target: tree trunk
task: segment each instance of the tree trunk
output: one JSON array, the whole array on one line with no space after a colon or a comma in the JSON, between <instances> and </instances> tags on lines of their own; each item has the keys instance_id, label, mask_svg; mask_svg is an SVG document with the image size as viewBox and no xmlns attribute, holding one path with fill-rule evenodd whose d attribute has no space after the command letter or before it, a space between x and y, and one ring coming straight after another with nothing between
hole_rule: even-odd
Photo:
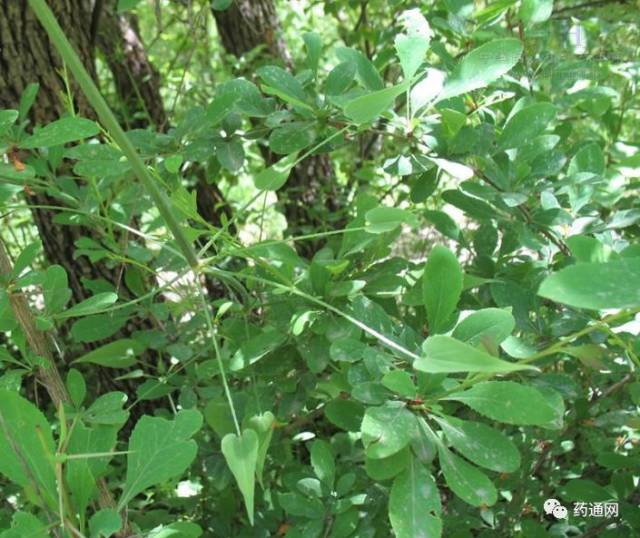
<instances>
[{"instance_id":1,"label":"tree trunk","mask_svg":"<svg viewBox=\"0 0 640 538\"><path fill-rule=\"evenodd\" d=\"M39 90L29 115L32 125L42 125L60 118L66 111L60 96L66 93L65 83L61 76L63 64L43 29L25 2L12 0L0 0L0 108L18 108L22 93L30 83L39 83ZM63 266L67 272L75 302L86 299L90 294L83 285L82 279L104 279L115 284L118 280L118 269L102 264L92 264L85 257L73 258L74 244L81 236L94 237L95 233L86 227L60 225L53 220L56 212L36 206L61 206L61 202L46 192L29 192L26 196L27 202L34 207L32 211L48 261ZM71 0L58 0L52 4L55 15L91 74L95 75L88 30L90 17L84 3ZM83 117L94 118L94 113L78 87L71 81L76 111Z\"/></svg>"},{"instance_id":2,"label":"tree trunk","mask_svg":"<svg viewBox=\"0 0 640 538\"><path fill-rule=\"evenodd\" d=\"M312 230L323 230L326 226L326 213L323 208L334 214L342 205L336 185L333 165L327 155L314 155L305 160L293 169L286 188L281 192L287 197L284 201L284 213L288 223L290 234L295 235ZM227 52L238 57L262 45L270 56L279 60L287 67L292 67L291 57L283 38L280 24L273 0L235 0L226 11L213 10L214 16L222 44ZM299 246L301 254L312 256L320 244L300 243ZM278 159L271 152L265 149L262 154L270 165ZM310 209L319 204L321 210L317 215Z\"/></svg>"},{"instance_id":3,"label":"tree trunk","mask_svg":"<svg viewBox=\"0 0 640 538\"><path fill-rule=\"evenodd\" d=\"M29 8L26 1L0 0L0 108L17 109L23 92L30 83L39 83L39 90L29 115L32 126L40 126L58 119L67 112L60 96L66 94L65 81L61 78L63 64L48 36ZM54 220L57 212L46 207L66 205L47 191L25 189L25 198L31 209L47 261L62 266L66 271L73 302L77 303L93 295L84 281L103 280L109 283L124 297L133 296L123 283L123 266L106 262L92 263L87 256L74 257L76 241L85 236L101 244L100 233L88 226L60 224ZM92 51L90 31L91 12L87 7L88 3L74 0L57 0L50 4L60 24L88 70L96 78ZM124 327L108 340L129 337L135 332L155 329L154 319L147 315L130 318ZM80 116L95 119L94 112L76 83L69 77L75 110ZM101 369L97 372L99 382L108 390L123 390L135 396L135 387L126 381L114 382L112 372ZM149 351L143 356L143 364L157 359L155 352ZM84 351L90 351L105 342L84 343ZM61 328L63 335L67 333L69 326L65 325ZM140 406L139 413L145 410Z\"/></svg>"},{"instance_id":4,"label":"tree trunk","mask_svg":"<svg viewBox=\"0 0 640 538\"><path fill-rule=\"evenodd\" d=\"M238 57L260 46L264 46L270 57L281 59L289 67L291 67L291 58L285 42L282 35L282 31L273 0L236 0L224 11L213 10L214 15L221 42L226 51Z\"/></svg>"},{"instance_id":5,"label":"tree trunk","mask_svg":"<svg viewBox=\"0 0 640 538\"><path fill-rule=\"evenodd\" d=\"M116 13L116 2L108 2L103 9L104 13L95 13L98 18L94 24L97 28L96 43L114 78L114 83L120 102L120 111L126 125L131 128L143 128L153 124L159 131L164 131L168 125L164 106L160 91L160 77L158 72L149 60L139 32L138 23L136 16Z\"/></svg>"}]
</instances>

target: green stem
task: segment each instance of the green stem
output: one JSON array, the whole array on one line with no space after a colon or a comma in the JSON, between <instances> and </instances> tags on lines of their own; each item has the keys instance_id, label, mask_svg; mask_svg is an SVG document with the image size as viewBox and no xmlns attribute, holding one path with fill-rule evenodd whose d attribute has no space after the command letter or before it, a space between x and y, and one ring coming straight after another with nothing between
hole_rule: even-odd
<instances>
[{"instance_id":1,"label":"green stem","mask_svg":"<svg viewBox=\"0 0 640 538\"><path fill-rule=\"evenodd\" d=\"M52 42L97 114L102 124L112 137L130 163L134 172L154 202L173 235L180 250L189 264L194 269L198 267L198 260L192 246L173 213L169 202L165 195L155 183L143 161L119 124L109 106L106 102L58 23L54 15L45 0L28 0L31 8L43 26Z\"/></svg>"},{"instance_id":2,"label":"green stem","mask_svg":"<svg viewBox=\"0 0 640 538\"><path fill-rule=\"evenodd\" d=\"M234 424L238 437L241 437L241 430L237 416L232 396L227 379L220 349L218 343L217 336L209 308L206 302L204 294L201 287L198 287L198 289L207 324L208 332L212 341L217 361L226 398L227 399L232 416Z\"/></svg>"}]
</instances>

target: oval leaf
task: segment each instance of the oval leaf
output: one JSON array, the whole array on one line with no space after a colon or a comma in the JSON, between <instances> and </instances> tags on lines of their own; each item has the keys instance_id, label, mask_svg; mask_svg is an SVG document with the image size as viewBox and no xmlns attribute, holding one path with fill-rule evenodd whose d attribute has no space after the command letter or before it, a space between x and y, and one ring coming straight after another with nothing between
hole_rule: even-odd
<instances>
[{"instance_id":1,"label":"oval leaf","mask_svg":"<svg viewBox=\"0 0 640 538\"><path fill-rule=\"evenodd\" d=\"M488 477L481 471L458 456L454 454L443 446L439 446L438 450L441 467L447 484L452 491L464 501L473 506L490 506L496 503L497 499L497 491L494 485Z\"/></svg>"},{"instance_id":2,"label":"oval leaf","mask_svg":"<svg viewBox=\"0 0 640 538\"><path fill-rule=\"evenodd\" d=\"M506 310L495 308L488 308L474 312L459 323L455 328L452 334L453 338L461 341L473 346L486 342L495 345L499 344L510 336L515 327L515 320L512 314Z\"/></svg>"},{"instance_id":3,"label":"oval leaf","mask_svg":"<svg viewBox=\"0 0 640 538\"><path fill-rule=\"evenodd\" d=\"M402 224L407 224L413 226L417 225L416 217L411 212L399 208L389 207L379 207L370 210L365 214L366 226L366 230L370 233L385 233L393 230Z\"/></svg>"},{"instance_id":4,"label":"oval leaf","mask_svg":"<svg viewBox=\"0 0 640 538\"><path fill-rule=\"evenodd\" d=\"M447 438L458 452L477 465L498 472L511 473L519 468L521 460L520 455L514 443L501 432L479 422L464 421L453 417L440 418L434 417L440 425Z\"/></svg>"},{"instance_id":5,"label":"oval leaf","mask_svg":"<svg viewBox=\"0 0 640 538\"><path fill-rule=\"evenodd\" d=\"M486 86L511 70L519 61L523 48L520 40L513 38L504 38L495 40L478 47L465 56L447 79L442 92L438 100L448 99Z\"/></svg>"},{"instance_id":6,"label":"oval leaf","mask_svg":"<svg viewBox=\"0 0 640 538\"><path fill-rule=\"evenodd\" d=\"M414 361L414 368L420 371L432 373L481 372L494 373L506 373L520 370L531 369L536 370L536 368L530 365L506 362L478 349L448 336L439 335L427 338L423 346L424 356Z\"/></svg>"},{"instance_id":7,"label":"oval leaf","mask_svg":"<svg viewBox=\"0 0 640 538\"><path fill-rule=\"evenodd\" d=\"M540 287L538 294L559 303L574 307L598 310L618 308L634 308L640 306L640 258L623 258L605 263L582 263L567 267L545 279Z\"/></svg>"},{"instance_id":8,"label":"oval leaf","mask_svg":"<svg viewBox=\"0 0 640 538\"><path fill-rule=\"evenodd\" d=\"M530 141L535 137L541 134L556 116L556 107L548 103L538 103L524 108L516 113L507 122L497 140L498 147L502 150L519 147Z\"/></svg>"},{"instance_id":9,"label":"oval leaf","mask_svg":"<svg viewBox=\"0 0 640 538\"><path fill-rule=\"evenodd\" d=\"M360 96L347 103L344 109L345 115L355 123L359 124L372 122L379 116L393 106L396 98L407 90L408 85L407 82L388 88Z\"/></svg>"},{"instance_id":10,"label":"oval leaf","mask_svg":"<svg viewBox=\"0 0 640 538\"><path fill-rule=\"evenodd\" d=\"M276 191L286 183L292 169L295 164L298 153L292 153L269 167L264 169L255 177L254 182L255 186L260 190Z\"/></svg>"},{"instance_id":11,"label":"oval leaf","mask_svg":"<svg viewBox=\"0 0 640 538\"><path fill-rule=\"evenodd\" d=\"M362 440L366 448L367 458L378 459L388 457L403 449L411 440L416 427L415 417L403 404L395 403L389 403L379 407L371 407L367 409L361 426Z\"/></svg>"},{"instance_id":12,"label":"oval leaf","mask_svg":"<svg viewBox=\"0 0 640 538\"><path fill-rule=\"evenodd\" d=\"M61 318L80 317L101 312L116 302L118 298L117 294L110 292L105 292L94 295L55 317Z\"/></svg>"},{"instance_id":13,"label":"oval leaf","mask_svg":"<svg viewBox=\"0 0 640 538\"><path fill-rule=\"evenodd\" d=\"M393 529L397 538L433 538L441 536L442 530L442 523L440 519L441 507L439 493L434 480L426 468L414 458L410 458L408 467L394 479L389 498L389 518Z\"/></svg>"},{"instance_id":14,"label":"oval leaf","mask_svg":"<svg viewBox=\"0 0 640 538\"><path fill-rule=\"evenodd\" d=\"M82 356L74 361L77 363L92 363L111 368L126 368L131 366L136 363L138 355L144 350L144 346L136 340L130 339L121 339L102 346Z\"/></svg>"},{"instance_id":15,"label":"oval leaf","mask_svg":"<svg viewBox=\"0 0 640 538\"><path fill-rule=\"evenodd\" d=\"M431 252L425 266L423 278L423 298L426 309L430 332L436 334L445 331L451 324L451 319L456 307L462 291L463 281L463 274L457 259L453 253L444 246L436 245Z\"/></svg>"},{"instance_id":16,"label":"oval leaf","mask_svg":"<svg viewBox=\"0 0 640 538\"><path fill-rule=\"evenodd\" d=\"M489 381L477 384L465 391L444 397L443 400L453 400L463 403L484 416L501 422L518 425L531 425L546 426L557 417L554 408L540 392L534 388L509 381Z\"/></svg>"},{"instance_id":17,"label":"oval leaf","mask_svg":"<svg viewBox=\"0 0 640 538\"><path fill-rule=\"evenodd\" d=\"M41 147L48 147L57 146L97 135L100 131L99 125L92 121L84 118L74 117L67 117L55 121L39 129L32 135L26 138L20 145L21 148L29 149Z\"/></svg>"}]
</instances>

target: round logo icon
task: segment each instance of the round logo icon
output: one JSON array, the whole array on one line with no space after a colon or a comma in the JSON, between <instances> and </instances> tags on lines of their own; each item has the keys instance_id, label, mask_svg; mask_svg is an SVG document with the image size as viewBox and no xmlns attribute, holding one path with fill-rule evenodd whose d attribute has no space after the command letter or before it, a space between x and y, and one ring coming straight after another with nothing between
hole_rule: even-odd
<instances>
[{"instance_id":1,"label":"round logo icon","mask_svg":"<svg viewBox=\"0 0 640 538\"><path fill-rule=\"evenodd\" d=\"M544 510L547 515L551 515L554 511L556 508L561 506L561 504L558 500L553 498L550 498L545 501L543 506Z\"/></svg>"},{"instance_id":2,"label":"round logo icon","mask_svg":"<svg viewBox=\"0 0 640 538\"><path fill-rule=\"evenodd\" d=\"M553 512L553 516L557 519L566 519L568 515L568 511L567 510L564 506L560 505L554 508L552 514Z\"/></svg>"}]
</instances>

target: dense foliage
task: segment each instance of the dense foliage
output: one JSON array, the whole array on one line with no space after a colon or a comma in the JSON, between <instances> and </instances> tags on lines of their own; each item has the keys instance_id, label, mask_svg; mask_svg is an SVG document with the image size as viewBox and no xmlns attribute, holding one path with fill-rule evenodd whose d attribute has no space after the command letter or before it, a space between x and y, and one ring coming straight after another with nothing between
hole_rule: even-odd
<instances>
[{"instance_id":1,"label":"dense foliage","mask_svg":"<svg viewBox=\"0 0 640 538\"><path fill-rule=\"evenodd\" d=\"M64 2L31 0L23 8L31 35L40 33L63 68L35 72L13 103L0 92L0 390L0 537L210 536L287 538L640 536L639 380L640 244L638 101L640 18L632 1L566 2L558 0L308 1L233 0L96 2L86 27L65 25ZM115 43L99 36L79 58L88 29L106 28L110 16L146 38L147 48L115 50ZM0 45L6 50L18 11L0 8ZM132 49L146 74L117 75Z\"/></svg>"}]
</instances>

